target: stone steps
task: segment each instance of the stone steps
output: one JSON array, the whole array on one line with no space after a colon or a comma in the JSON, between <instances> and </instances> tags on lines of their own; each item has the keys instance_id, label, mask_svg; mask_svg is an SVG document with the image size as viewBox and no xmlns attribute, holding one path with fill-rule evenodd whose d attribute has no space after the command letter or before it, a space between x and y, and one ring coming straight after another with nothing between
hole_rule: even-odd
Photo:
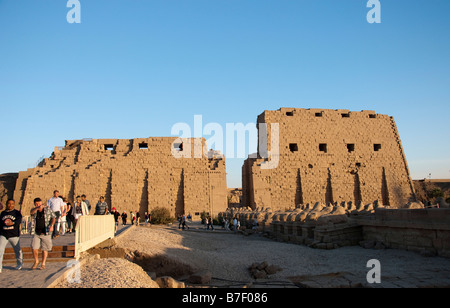
<instances>
[{"instance_id":1,"label":"stone steps","mask_svg":"<svg viewBox=\"0 0 450 308\"><path fill-rule=\"evenodd\" d=\"M68 246L54 246L51 252L49 252L47 262L64 262L74 258L75 252L75 245L70 245ZM3 259L3 264L12 264L16 262L16 259L13 248L6 248L5 253ZM23 263L33 263L34 260L31 247L22 247L23 259ZM39 258L40 260L42 255L40 249L39 251Z\"/></svg>"}]
</instances>

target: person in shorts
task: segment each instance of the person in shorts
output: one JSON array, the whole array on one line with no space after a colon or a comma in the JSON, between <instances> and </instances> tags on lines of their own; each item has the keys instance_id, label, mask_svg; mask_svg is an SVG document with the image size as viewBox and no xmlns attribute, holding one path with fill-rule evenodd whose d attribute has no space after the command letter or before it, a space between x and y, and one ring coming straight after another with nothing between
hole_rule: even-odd
<instances>
[{"instance_id":1,"label":"person in shorts","mask_svg":"<svg viewBox=\"0 0 450 308\"><path fill-rule=\"evenodd\" d=\"M55 238L59 237L59 225L60 221L61 213L64 212L65 205L63 199L59 196L60 194L58 190L53 191L53 197L48 200L47 205L54 213L56 217L56 222L57 224L53 231L52 237Z\"/></svg>"},{"instance_id":2,"label":"person in shorts","mask_svg":"<svg viewBox=\"0 0 450 308\"><path fill-rule=\"evenodd\" d=\"M56 220L56 216L54 212L50 208L45 206L40 198L36 198L34 201L34 208L30 211L31 221L31 235L33 235L31 246L35 263L32 268L33 270L37 268L39 263L39 249L43 250L42 251L42 261L40 269L42 270L45 269L48 252L52 250L52 234L54 226Z\"/></svg>"}]
</instances>

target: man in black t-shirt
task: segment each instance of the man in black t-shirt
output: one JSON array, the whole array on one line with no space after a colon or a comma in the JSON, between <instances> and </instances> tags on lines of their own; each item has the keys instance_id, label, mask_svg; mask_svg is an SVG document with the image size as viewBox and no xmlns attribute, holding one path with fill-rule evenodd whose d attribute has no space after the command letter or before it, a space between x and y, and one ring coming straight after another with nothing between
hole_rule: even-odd
<instances>
[{"instance_id":1,"label":"man in black t-shirt","mask_svg":"<svg viewBox=\"0 0 450 308\"><path fill-rule=\"evenodd\" d=\"M16 269L18 270L22 269L23 265L23 254L20 245L20 229L22 220L22 216L20 211L14 209L15 205L15 200L9 199L6 204L6 209L0 215L0 274L2 271L2 265L4 252L7 244L9 242L13 248L15 253L17 265Z\"/></svg>"}]
</instances>

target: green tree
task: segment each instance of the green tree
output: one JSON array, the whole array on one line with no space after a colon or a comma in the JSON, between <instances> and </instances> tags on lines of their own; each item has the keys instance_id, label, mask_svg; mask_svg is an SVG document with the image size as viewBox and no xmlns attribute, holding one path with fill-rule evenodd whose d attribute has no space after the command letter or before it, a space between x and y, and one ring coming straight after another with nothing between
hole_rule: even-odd
<instances>
[{"instance_id":1,"label":"green tree","mask_svg":"<svg viewBox=\"0 0 450 308\"><path fill-rule=\"evenodd\" d=\"M161 207L155 207L151 212L151 223L154 224L164 224L173 223L176 219L171 215L169 210L165 208Z\"/></svg>"}]
</instances>

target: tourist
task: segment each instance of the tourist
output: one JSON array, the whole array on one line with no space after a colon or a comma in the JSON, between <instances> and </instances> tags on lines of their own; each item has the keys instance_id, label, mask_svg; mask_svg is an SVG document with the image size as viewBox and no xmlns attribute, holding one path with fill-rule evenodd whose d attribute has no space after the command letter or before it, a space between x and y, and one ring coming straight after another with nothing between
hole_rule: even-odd
<instances>
[{"instance_id":1,"label":"tourist","mask_svg":"<svg viewBox=\"0 0 450 308\"><path fill-rule=\"evenodd\" d=\"M132 211L130 211L130 215L131 225L134 225L135 217L135 216Z\"/></svg>"},{"instance_id":2,"label":"tourist","mask_svg":"<svg viewBox=\"0 0 450 308\"><path fill-rule=\"evenodd\" d=\"M59 196L59 192L60 191L56 190L52 193L54 193L53 197L48 200L47 205L53 212L55 215L56 222L59 224L59 220L64 207L64 203L62 199ZM59 235L59 228L57 227L55 228L54 228L52 236L53 238L57 238Z\"/></svg>"},{"instance_id":3,"label":"tourist","mask_svg":"<svg viewBox=\"0 0 450 308\"><path fill-rule=\"evenodd\" d=\"M107 215L108 213L108 206L105 200L104 196L100 196L98 203L96 204L95 213L94 215Z\"/></svg>"},{"instance_id":4,"label":"tourist","mask_svg":"<svg viewBox=\"0 0 450 308\"><path fill-rule=\"evenodd\" d=\"M62 197L60 197L63 201L64 206L63 207L61 213L61 215L59 221L57 221L57 226L56 226L58 233L60 229L61 231L61 235L65 235L66 230L67 212L67 199Z\"/></svg>"},{"instance_id":5,"label":"tourist","mask_svg":"<svg viewBox=\"0 0 450 308\"><path fill-rule=\"evenodd\" d=\"M145 226L147 226L149 219L148 211L147 213L146 211L144 215L145 223L144 221Z\"/></svg>"},{"instance_id":6,"label":"tourist","mask_svg":"<svg viewBox=\"0 0 450 308\"><path fill-rule=\"evenodd\" d=\"M182 228L184 231L186 227L189 231L189 226L187 224L187 220L185 215L183 213L182 219L181 217L182 224Z\"/></svg>"},{"instance_id":7,"label":"tourist","mask_svg":"<svg viewBox=\"0 0 450 308\"><path fill-rule=\"evenodd\" d=\"M258 222L256 218L253 219L252 228L253 230L257 230L258 226Z\"/></svg>"},{"instance_id":8,"label":"tourist","mask_svg":"<svg viewBox=\"0 0 450 308\"><path fill-rule=\"evenodd\" d=\"M74 225L73 229L75 230L79 218L84 215L84 216L89 214L88 208L86 203L81 200L83 199L79 196L77 196L72 211L72 213L74 217Z\"/></svg>"},{"instance_id":9,"label":"tourist","mask_svg":"<svg viewBox=\"0 0 450 308\"><path fill-rule=\"evenodd\" d=\"M227 218L225 218L224 221L224 228L226 231L230 231L229 226L229 222Z\"/></svg>"},{"instance_id":10,"label":"tourist","mask_svg":"<svg viewBox=\"0 0 450 308\"><path fill-rule=\"evenodd\" d=\"M182 215L178 215L178 219L177 219L179 223L178 228L181 229L182 223Z\"/></svg>"},{"instance_id":11,"label":"tourist","mask_svg":"<svg viewBox=\"0 0 450 308\"><path fill-rule=\"evenodd\" d=\"M233 231L236 233L238 229L238 220L236 216L233 220Z\"/></svg>"},{"instance_id":12,"label":"tourist","mask_svg":"<svg viewBox=\"0 0 450 308\"><path fill-rule=\"evenodd\" d=\"M209 217L207 223L207 230L209 230L211 226L211 229L213 231L214 231L213 222L211 217Z\"/></svg>"},{"instance_id":13,"label":"tourist","mask_svg":"<svg viewBox=\"0 0 450 308\"><path fill-rule=\"evenodd\" d=\"M73 208L73 207L70 202L67 203L66 214L67 212L66 216L67 228L67 233L71 234L72 233L72 229L74 221L74 217L72 212Z\"/></svg>"},{"instance_id":14,"label":"tourist","mask_svg":"<svg viewBox=\"0 0 450 308\"><path fill-rule=\"evenodd\" d=\"M138 211L136 211L136 226L139 226L140 222L140 212Z\"/></svg>"},{"instance_id":15,"label":"tourist","mask_svg":"<svg viewBox=\"0 0 450 308\"><path fill-rule=\"evenodd\" d=\"M117 232L118 226L118 220L120 216L120 214L117 210L116 212L116 208L112 208L112 215L114 216L115 226L115 232Z\"/></svg>"},{"instance_id":16,"label":"tourist","mask_svg":"<svg viewBox=\"0 0 450 308\"><path fill-rule=\"evenodd\" d=\"M14 250L16 258L16 270L21 270L23 266L23 254L20 245L20 228L22 220L22 216L20 211L14 209L15 205L15 200L9 199L6 204L6 208L0 215L0 274L2 271L3 256L7 244L10 243ZM0 206L3 208L3 205Z\"/></svg>"},{"instance_id":17,"label":"tourist","mask_svg":"<svg viewBox=\"0 0 450 308\"><path fill-rule=\"evenodd\" d=\"M123 226L126 225L127 221L127 216L126 211L124 211L121 216L122 218L122 222Z\"/></svg>"},{"instance_id":18,"label":"tourist","mask_svg":"<svg viewBox=\"0 0 450 308\"><path fill-rule=\"evenodd\" d=\"M52 240L51 233L53 232L54 226L56 220L56 216L54 212L49 207L45 207L41 199L37 197L34 201L35 208L30 211L31 221L31 234L33 237L31 245L34 259L35 263L32 267L33 270L37 268L39 262L38 258L39 250L40 248L42 251L42 261L40 269L42 270L45 269L48 252L52 250Z\"/></svg>"},{"instance_id":19,"label":"tourist","mask_svg":"<svg viewBox=\"0 0 450 308\"><path fill-rule=\"evenodd\" d=\"M91 209L91 205L89 200L87 200L87 198L85 194L81 195L81 200L87 205L88 213L90 213Z\"/></svg>"}]
</instances>

